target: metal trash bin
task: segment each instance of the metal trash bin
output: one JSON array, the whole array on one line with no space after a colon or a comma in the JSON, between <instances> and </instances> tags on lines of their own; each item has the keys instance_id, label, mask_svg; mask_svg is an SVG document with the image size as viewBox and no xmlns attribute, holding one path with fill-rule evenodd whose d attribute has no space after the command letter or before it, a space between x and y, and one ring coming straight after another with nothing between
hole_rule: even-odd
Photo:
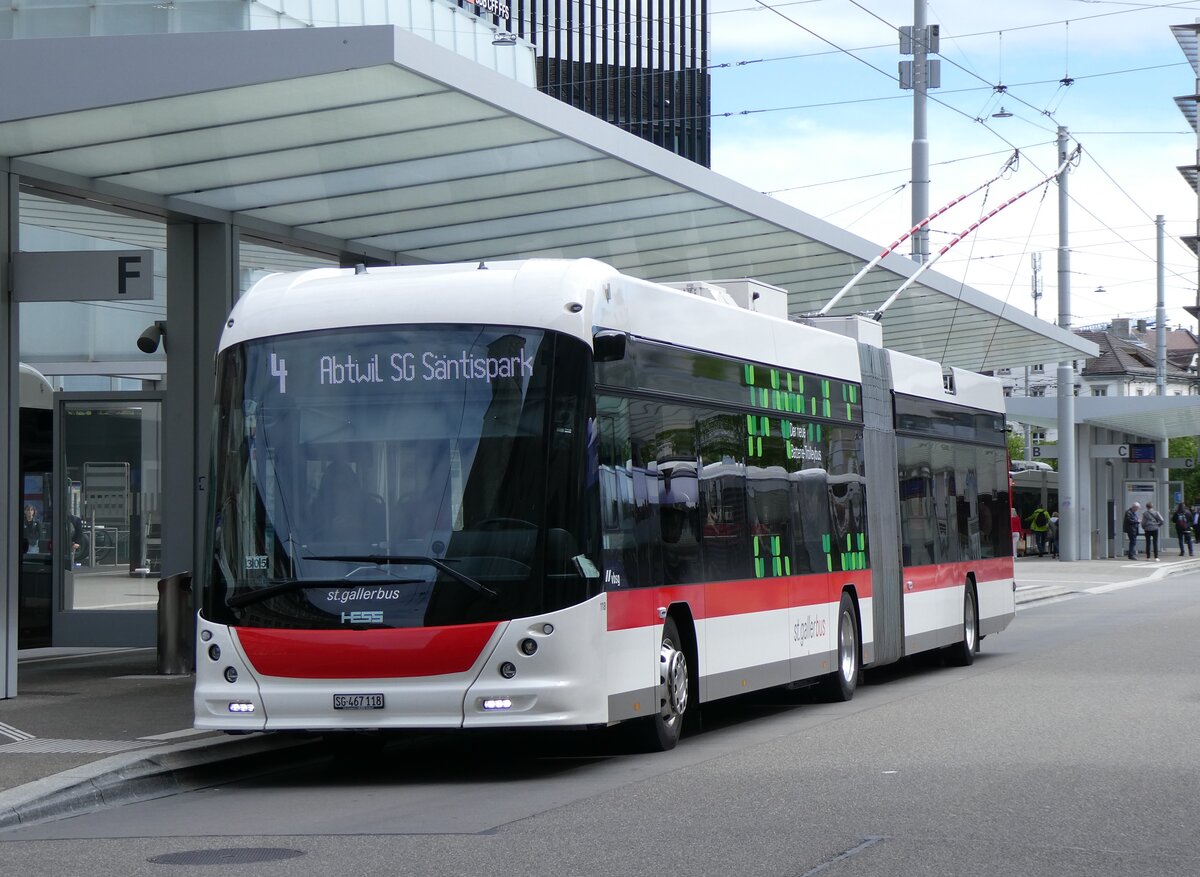
<instances>
[{"instance_id":1,"label":"metal trash bin","mask_svg":"<svg viewBox=\"0 0 1200 877\"><path fill-rule=\"evenodd\" d=\"M192 672L194 668L194 652L193 639L195 623L191 589L192 577L190 571L171 575L158 581L157 628L157 673L161 675L180 675Z\"/></svg>"}]
</instances>

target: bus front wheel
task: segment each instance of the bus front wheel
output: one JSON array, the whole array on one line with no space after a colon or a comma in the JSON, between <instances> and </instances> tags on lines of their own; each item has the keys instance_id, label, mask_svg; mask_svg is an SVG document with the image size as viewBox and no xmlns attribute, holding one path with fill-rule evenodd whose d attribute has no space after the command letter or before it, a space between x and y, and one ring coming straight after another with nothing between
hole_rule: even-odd
<instances>
[{"instance_id":1,"label":"bus front wheel","mask_svg":"<svg viewBox=\"0 0 1200 877\"><path fill-rule=\"evenodd\" d=\"M675 747L679 740L690 699L687 658L675 620L669 616L664 624L658 659L655 714L643 719L645 747L652 751L666 751Z\"/></svg>"}]
</instances>

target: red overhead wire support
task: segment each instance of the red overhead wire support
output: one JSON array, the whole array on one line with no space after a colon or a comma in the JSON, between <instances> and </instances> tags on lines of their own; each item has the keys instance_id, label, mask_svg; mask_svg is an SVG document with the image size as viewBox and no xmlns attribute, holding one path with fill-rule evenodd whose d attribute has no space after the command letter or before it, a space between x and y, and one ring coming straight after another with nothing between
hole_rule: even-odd
<instances>
[{"instance_id":1,"label":"red overhead wire support","mask_svg":"<svg viewBox=\"0 0 1200 877\"><path fill-rule=\"evenodd\" d=\"M954 206L1000 179L1016 163L1020 152L1014 151L997 175L974 189L955 198L931 214L900 237L864 266L825 306L815 313L816 316L823 316L860 280L883 259L913 235L925 227L933 220Z\"/></svg>"},{"instance_id":2,"label":"red overhead wire support","mask_svg":"<svg viewBox=\"0 0 1200 877\"><path fill-rule=\"evenodd\" d=\"M1075 150L1065 159L1055 171L1044 178L1037 184L1026 189L995 208L958 234L931 259L920 266L871 316L877 321L881 319L884 312L899 296L902 292L910 286L928 269L934 264L954 246L988 220L1033 190L1047 184L1065 170L1080 154L1081 149L1078 145Z\"/></svg>"}]
</instances>

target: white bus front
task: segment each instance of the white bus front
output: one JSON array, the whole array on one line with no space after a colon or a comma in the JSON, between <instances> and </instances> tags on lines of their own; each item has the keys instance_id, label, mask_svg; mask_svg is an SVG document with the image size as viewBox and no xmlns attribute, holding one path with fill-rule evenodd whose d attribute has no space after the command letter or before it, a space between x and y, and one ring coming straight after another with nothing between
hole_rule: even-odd
<instances>
[{"instance_id":1,"label":"white bus front","mask_svg":"<svg viewBox=\"0 0 1200 877\"><path fill-rule=\"evenodd\" d=\"M221 351L207 539L210 564L203 572L195 705L197 727L230 730L425 728L502 724L573 726L606 722L601 651L606 623L599 571L597 479L591 445L591 356L580 340L540 329L478 325L418 325L321 330L245 341Z\"/></svg>"}]
</instances>

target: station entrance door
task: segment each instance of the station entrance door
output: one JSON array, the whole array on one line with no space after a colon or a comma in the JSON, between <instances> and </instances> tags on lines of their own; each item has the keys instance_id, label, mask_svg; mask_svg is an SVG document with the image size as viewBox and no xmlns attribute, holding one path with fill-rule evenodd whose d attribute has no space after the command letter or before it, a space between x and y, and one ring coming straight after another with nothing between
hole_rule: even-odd
<instances>
[{"instance_id":1,"label":"station entrance door","mask_svg":"<svg viewBox=\"0 0 1200 877\"><path fill-rule=\"evenodd\" d=\"M55 409L53 495L43 526L53 534L50 555L54 585L52 636L54 646L109 646L148 647L156 644L157 582L161 577L162 392L132 393L59 393Z\"/></svg>"}]
</instances>

